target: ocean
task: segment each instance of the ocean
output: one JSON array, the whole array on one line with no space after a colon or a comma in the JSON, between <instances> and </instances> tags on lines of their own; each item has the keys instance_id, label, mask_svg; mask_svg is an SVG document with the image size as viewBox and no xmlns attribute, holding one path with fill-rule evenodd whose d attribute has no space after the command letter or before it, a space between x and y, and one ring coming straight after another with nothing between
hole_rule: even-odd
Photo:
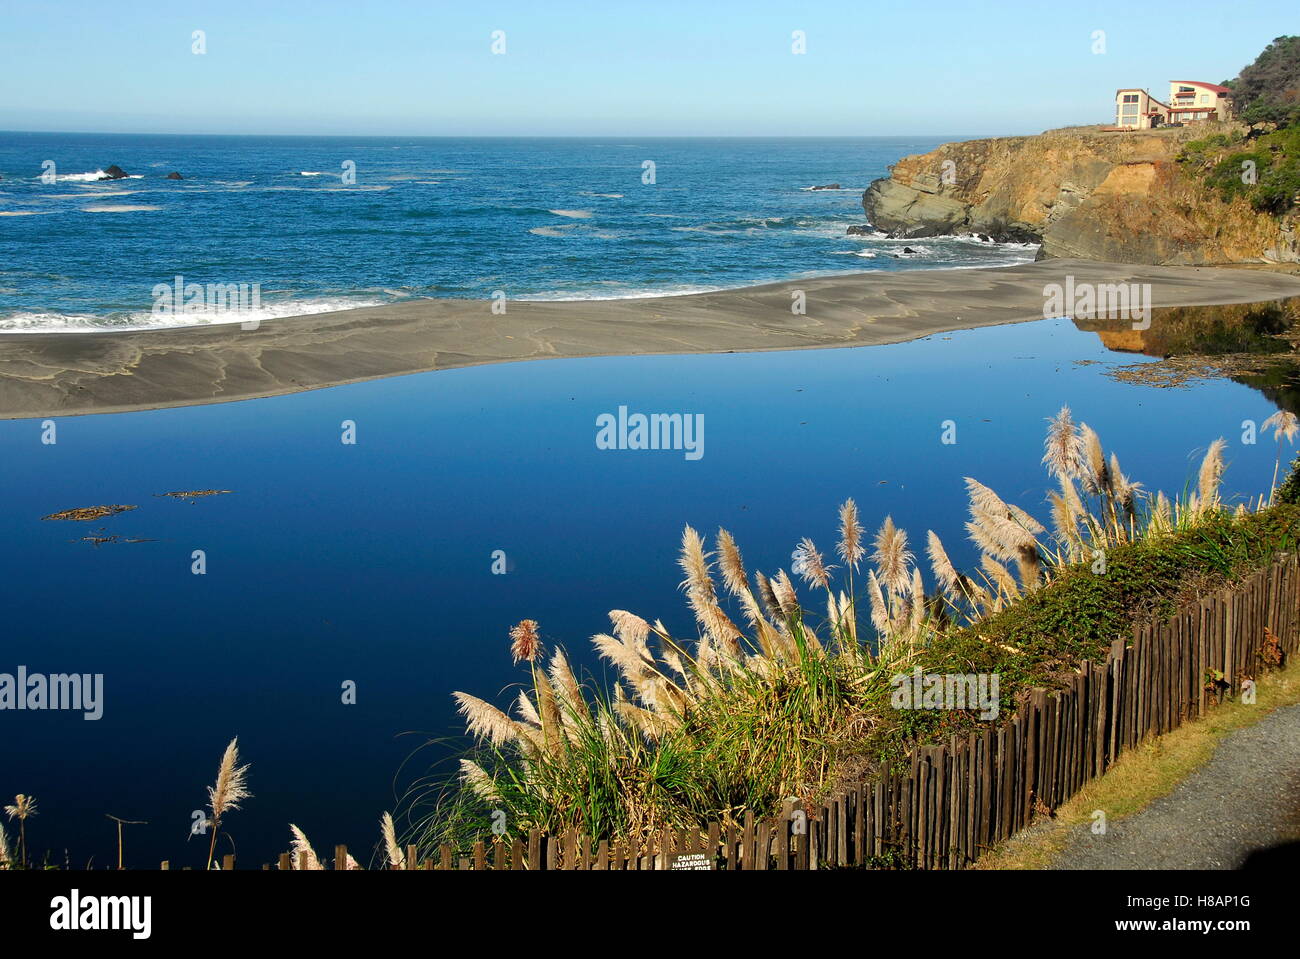
<instances>
[{"instance_id":1,"label":"ocean","mask_svg":"<svg viewBox=\"0 0 1300 959\"><path fill-rule=\"evenodd\" d=\"M0 133L0 331L116 329L222 321L219 311L156 316L151 291L181 275L186 283L258 285L261 306L240 319L265 319L426 297L588 298L636 297L728 288L811 275L925 268L996 266L1032 260L1036 247L950 238L900 241L876 235L847 236L846 227L865 224L861 192L901 156L930 150L949 138L636 139L511 139L177 136ZM115 163L128 179L96 182L95 175Z\"/></svg>"}]
</instances>

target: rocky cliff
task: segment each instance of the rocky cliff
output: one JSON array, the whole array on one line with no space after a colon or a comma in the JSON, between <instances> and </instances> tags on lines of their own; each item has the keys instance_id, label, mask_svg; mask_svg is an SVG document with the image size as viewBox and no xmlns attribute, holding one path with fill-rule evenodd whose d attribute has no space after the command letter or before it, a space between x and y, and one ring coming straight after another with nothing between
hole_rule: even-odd
<instances>
[{"instance_id":1,"label":"rocky cliff","mask_svg":"<svg viewBox=\"0 0 1300 959\"><path fill-rule=\"evenodd\" d=\"M1197 265L1240 263L1300 263L1300 234L1294 221L1257 213L1242 199L1228 204L1181 170L1176 160L1188 140L1205 135L1205 129L1181 128L1123 133L1082 128L1052 131L1036 136L987 139L946 144L928 154L907 156L890 168L890 177L874 181L862 197L868 220L878 229L901 238L954 234L984 234L1000 241L1041 242L1040 257L1069 257L1142 264Z\"/></svg>"}]
</instances>

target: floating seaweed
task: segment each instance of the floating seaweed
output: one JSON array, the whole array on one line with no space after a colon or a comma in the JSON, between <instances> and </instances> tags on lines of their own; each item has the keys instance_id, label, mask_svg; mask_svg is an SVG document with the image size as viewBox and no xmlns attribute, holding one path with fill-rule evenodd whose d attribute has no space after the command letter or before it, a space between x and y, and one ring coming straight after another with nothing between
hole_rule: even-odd
<instances>
[{"instance_id":1,"label":"floating seaweed","mask_svg":"<svg viewBox=\"0 0 1300 959\"><path fill-rule=\"evenodd\" d=\"M153 494L157 497L166 497L194 502L195 498L229 494L233 491L227 490L208 489L206 490L182 491L177 491L160 494Z\"/></svg>"},{"instance_id":2,"label":"floating seaweed","mask_svg":"<svg viewBox=\"0 0 1300 959\"><path fill-rule=\"evenodd\" d=\"M102 505L91 507L69 509L42 517L43 521L49 520L92 521L136 509L136 505Z\"/></svg>"},{"instance_id":3,"label":"floating seaweed","mask_svg":"<svg viewBox=\"0 0 1300 959\"><path fill-rule=\"evenodd\" d=\"M93 534L69 542L78 543L88 543L97 548L107 544L131 544L151 542L157 542L153 539L133 537L123 537L117 534L105 534L102 529Z\"/></svg>"}]
</instances>

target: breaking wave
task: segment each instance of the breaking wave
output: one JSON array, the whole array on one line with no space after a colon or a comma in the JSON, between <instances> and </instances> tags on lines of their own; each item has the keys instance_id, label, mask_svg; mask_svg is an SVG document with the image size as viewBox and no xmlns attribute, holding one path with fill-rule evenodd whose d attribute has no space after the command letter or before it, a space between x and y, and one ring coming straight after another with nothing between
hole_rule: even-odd
<instances>
[{"instance_id":1,"label":"breaking wave","mask_svg":"<svg viewBox=\"0 0 1300 959\"><path fill-rule=\"evenodd\" d=\"M258 308L245 311L208 310L170 314L155 314L151 311L114 312L106 314L39 312L17 312L0 316L0 333L63 333L118 332L233 324L268 321L297 316L320 314L382 305L389 301L370 298L335 297L262 303Z\"/></svg>"}]
</instances>

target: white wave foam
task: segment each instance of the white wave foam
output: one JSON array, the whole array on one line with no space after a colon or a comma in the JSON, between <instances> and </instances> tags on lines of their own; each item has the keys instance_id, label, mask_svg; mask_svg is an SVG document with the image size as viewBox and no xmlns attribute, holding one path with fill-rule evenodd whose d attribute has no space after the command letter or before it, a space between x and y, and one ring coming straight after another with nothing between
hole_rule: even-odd
<instances>
[{"instance_id":1,"label":"white wave foam","mask_svg":"<svg viewBox=\"0 0 1300 959\"><path fill-rule=\"evenodd\" d=\"M315 193L328 192L351 193L376 192L384 192L393 189L391 184L372 185L334 185L318 188L314 188L284 185L257 187L252 188L249 192L311 192Z\"/></svg>"},{"instance_id":2,"label":"white wave foam","mask_svg":"<svg viewBox=\"0 0 1300 959\"><path fill-rule=\"evenodd\" d=\"M641 288L628 289L607 295L599 292L587 291L555 290L514 297L518 300L541 301L562 301L597 300L601 301L690 295L717 291L725 288L715 286L681 285L673 287Z\"/></svg>"},{"instance_id":3,"label":"white wave foam","mask_svg":"<svg viewBox=\"0 0 1300 959\"><path fill-rule=\"evenodd\" d=\"M324 175L322 171L300 171L299 175L308 177Z\"/></svg>"},{"instance_id":4,"label":"white wave foam","mask_svg":"<svg viewBox=\"0 0 1300 959\"><path fill-rule=\"evenodd\" d=\"M136 204L100 204L80 208L82 212L93 213L117 213L159 211L162 207L152 205Z\"/></svg>"},{"instance_id":5,"label":"white wave foam","mask_svg":"<svg viewBox=\"0 0 1300 959\"><path fill-rule=\"evenodd\" d=\"M994 247L1016 250L1037 250L1039 245L1035 243L1009 242L1001 242L972 235L962 235L958 236L947 236L940 238L960 244L980 246L985 248Z\"/></svg>"},{"instance_id":6,"label":"white wave foam","mask_svg":"<svg viewBox=\"0 0 1300 959\"><path fill-rule=\"evenodd\" d=\"M553 214L567 218L584 219L592 217L592 211L581 210L555 209L547 211Z\"/></svg>"},{"instance_id":7,"label":"white wave foam","mask_svg":"<svg viewBox=\"0 0 1300 959\"><path fill-rule=\"evenodd\" d=\"M734 220L706 222L689 226L675 227L670 228L678 232L700 232L725 235L754 235L766 230L788 230L792 232L806 234L810 233L833 237L844 236L845 220L834 218L830 219L812 216L771 216L767 217L742 217Z\"/></svg>"},{"instance_id":8,"label":"white wave foam","mask_svg":"<svg viewBox=\"0 0 1300 959\"><path fill-rule=\"evenodd\" d=\"M79 313L21 312L0 316L0 333L62 333L117 332L216 325L240 324L255 321L271 321L290 317L334 312L383 305L386 300L347 298L321 298L264 303L257 309L246 311L205 310L200 312L156 315L149 311L103 315Z\"/></svg>"},{"instance_id":9,"label":"white wave foam","mask_svg":"<svg viewBox=\"0 0 1300 959\"><path fill-rule=\"evenodd\" d=\"M106 191L96 191L88 193L64 194L45 194L41 196L40 200L70 199L80 201L132 195L141 191L131 190L110 190Z\"/></svg>"},{"instance_id":10,"label":"white wave foam","mask_svg":"<svg viewBox=\"0 0 1300 959\"><path fill-rule=\"evenodd\" d=\"M108 178L105 173L102 169L91 172L72 174L56 174L55 182L117 182L122 179L142 179L144 175L138 174L115 178ZM41 179L40 175L33 179Z\"/></svg>"}]
</instances>

